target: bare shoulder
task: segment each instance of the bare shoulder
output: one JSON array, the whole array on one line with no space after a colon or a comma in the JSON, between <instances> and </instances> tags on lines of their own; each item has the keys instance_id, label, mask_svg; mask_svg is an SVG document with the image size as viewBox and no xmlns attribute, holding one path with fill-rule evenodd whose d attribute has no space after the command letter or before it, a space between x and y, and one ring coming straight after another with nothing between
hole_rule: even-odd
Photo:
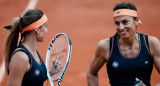
<instances>
[{"instance_id":1,"label":"bare shoulder","mask_svg":"<svg viewBox=\"0 0 160 86\"><path fill-rule=\"evenodd\" d=\"M160 42L158 38L154 36L149 36L149 45L151 52L152 56L153 55L158 51L160 50Z\"/></svg>"},{"instance_id":2,"label":"bare shoulder","mask_svg":"<svg viewBox=\"0 0 160 86\"><path fill-rule=\"evenodd\" d=\"M24 72L28 71L30 66L29 61L28 55L26 53L22 52L17 52L12 56L11 61L9 65L9 68L11 72Z\"/></svg>"},{"instance_id":3,"label":"bare shoulder","mask_svg":"<svg viewBox=\"0 0 160 86\"><path fill-rule=\"evenodd\" d=\"M108 38L106 39L104 39L100 40L97 46L96 51L96 55L94 56L101 58L103 58L107 60L109 55L109 51L108 53L109 49L109 40L111 39Z\"/></svg>"},{"instance_id":4,"label":"bare shoulder","mask_svg":"<svg viewBox=\"0 0 160 86\"><path fill-rule=\"evenodd\" d=\"M106 39L104 39L100 40L97 46L97 47L101 49L108 50L109 48L109 40L111 39L108 38Z\"/></svg>"},{"instance_id":5,"label":"bare shoulder","mask_svg":"<svg viewBox=\"0 0 160 86\"><path fill-rule=\"evenodd\" d=\"M159 42L159 39L157 37L153 36L149 36L149 41L150 43L154 43Z\"/></svg>"},{"instance_id":6,"label":"bare shoulder","mask_svg":"<svg viewBox=\"0 0 160 86\"><path fill-rule=\"evenodd\" d=\"M21 63L22 62L29 62L29 59L27 54L23 52L17 52L13 55L12 60L13 61L17 61Z\"/></svg>"},{"instance_id":7,"label":"bare shoulder","mask_svg":"<svg viewBox=\"0 0 160 86\"><path fill-rule=\"evenodd\" d=\"M154 36L149 36L149 42L150 48L159 47L160 47L160 43L159 45L160 42L158 38Z\"/></svg>"}]
</instances>

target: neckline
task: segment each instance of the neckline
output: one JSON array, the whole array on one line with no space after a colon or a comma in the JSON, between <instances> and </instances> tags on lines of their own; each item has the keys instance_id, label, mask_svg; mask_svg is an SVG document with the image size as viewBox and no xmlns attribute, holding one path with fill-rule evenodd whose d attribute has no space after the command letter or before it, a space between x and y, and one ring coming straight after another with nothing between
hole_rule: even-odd
<instances>
[{"instance_id":1,"label":"neckline","mask_svg":"<svg viewBox=\"0 0 160 86\"><path fill-rule=\"evenodd\" d=\"M124 55L120 49L119 42L119 38L117 36L117 47L119 52L121 56L127 59L134 59L138 58L139 55L141 51L141 41L140 37L141 39L140 34L138 34L138 38L139 48L138 53L133 57L128 57Z\"/></svg>"},{"instance_id":2,"label":"neckline","mask_svg":"<svg viewBox=\"0 0 160 86\"><path fill-rule=\"evenodd\" d=\"M38 49L36 49L38 57L40 61L40 63L38 63L30 52L21 42L20 46L21 44L25 50L29 52L29 53L33 58L34 61L39 65L43 64L42 63L40 56L37 50Z\"/></svg>"}]
</instances>

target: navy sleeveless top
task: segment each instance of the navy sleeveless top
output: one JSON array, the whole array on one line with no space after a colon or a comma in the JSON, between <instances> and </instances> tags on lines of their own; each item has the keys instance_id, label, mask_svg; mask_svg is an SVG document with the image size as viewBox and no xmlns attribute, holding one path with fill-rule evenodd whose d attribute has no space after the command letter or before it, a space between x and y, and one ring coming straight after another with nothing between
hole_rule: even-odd
<instances>
[{"instance_id":1,"label":"navy sleeveless top","mask_svg":"<svg viewBox=\"0 0 160 86\"><path fill-rule=\"evenodd\" d=\"M14 51L13 55L14 54L19 51L19 52L23 52L27 54L29 58L30 68L30 70L26 73L25 74L23 77L22 84L21 86L43 86L43 82L47 79L47 73L45 65L41 57L38 52L37 50L38 57L39 55L40 61L42 63L39 64L37 63L29 51L21 44L16 48L20 48L15 51ZM8 70L8 75L9 73L9 68Z\"/></svg>"},{"instance_id":2,"label":"navy sleeveless top","mask_svg":"<svg viewBox=\"0 0 160 86\"><path fill-rule=\"evenodd\" d=\"M110 38L110 56L107 66L106 64L107 68L108 75L110 82L111 86L134 86L135 80L135 78L140 78L138 79L142 80L145 85L150 86L150 77L152 72L153 66L153 60L150 54L148 40L148 36L143 34L137 33L139 34L140 42L140 47L139 54L134 58L127 58L123 56L120 52L118 44L118 40L117 33L115 36L111 37Z\"/></svg>"}]
</instances>

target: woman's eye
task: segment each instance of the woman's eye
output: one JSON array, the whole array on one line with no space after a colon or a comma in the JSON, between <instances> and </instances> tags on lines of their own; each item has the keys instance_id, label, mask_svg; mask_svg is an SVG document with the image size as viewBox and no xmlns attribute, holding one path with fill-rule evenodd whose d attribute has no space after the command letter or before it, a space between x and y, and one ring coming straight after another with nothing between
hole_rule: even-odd
<instances>
[{"instance_id":1,"label":"woman's eye","mask_svg":"<svg viewBox=\"0 0 160 86\"><path fill-rule=\"evenodd\" d=\"M125 25L129 22L126 20L122 21L123 24Z\"/></svg>"},{"instance_id":2,"label":"woman's eye","mask_svg":"<svg viewBox=\"0 0 160 86\"><path fill-rule=\"evenodd\" d=\"M118 27L120 23L119 22L115 22L115 23Z\"/></svg>"}]
</instances>

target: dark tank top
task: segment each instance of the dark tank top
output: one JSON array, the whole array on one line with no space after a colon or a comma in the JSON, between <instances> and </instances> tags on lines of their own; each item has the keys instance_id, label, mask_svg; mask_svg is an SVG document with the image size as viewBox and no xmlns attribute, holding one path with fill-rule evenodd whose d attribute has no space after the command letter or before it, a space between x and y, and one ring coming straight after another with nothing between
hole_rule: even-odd
<instances>
[{"instance_id":1,"label":"dark tank top","mask_svg":"<svg viewBox=\"0 0 160 86\"><path fill-rule=\"evenodd\" d=\"M38 52L37 50L37 54L38 54L40 60L40 64L37 63L29 51L21 44L17 47L18 49L12 54L15 54L17 52L23 52L27 54L29 58L30 68L30 70L26 73L25 74L23 77L22 84L21 86L43 86L44 81L47 79L47 73L45 65L42 59L41 58L41 57ZM9 73L9 68L8 70L8 75Z\"/></svg>"},{"instance_id":2,"label":"dark tank top","mask_svg":"<svg viewBox=\"0 0 160 86\"><path fill-rule=\"evenodd\" d=\"M150 86L150 79L153 67L153 60L150 54L148 41L148 37L149 36L138 33L139 34L140 42L140 47L139 54L134 58L127 58L121 54L118 45L118 40L117 33L115 36L111 37L110 38L110 56L109 60L107 64L107 69L108 75L110 82L111 86L134 86L135 80L135 78L138 78L143 81L145 85Z\"/></svg>"}]
</instances>

